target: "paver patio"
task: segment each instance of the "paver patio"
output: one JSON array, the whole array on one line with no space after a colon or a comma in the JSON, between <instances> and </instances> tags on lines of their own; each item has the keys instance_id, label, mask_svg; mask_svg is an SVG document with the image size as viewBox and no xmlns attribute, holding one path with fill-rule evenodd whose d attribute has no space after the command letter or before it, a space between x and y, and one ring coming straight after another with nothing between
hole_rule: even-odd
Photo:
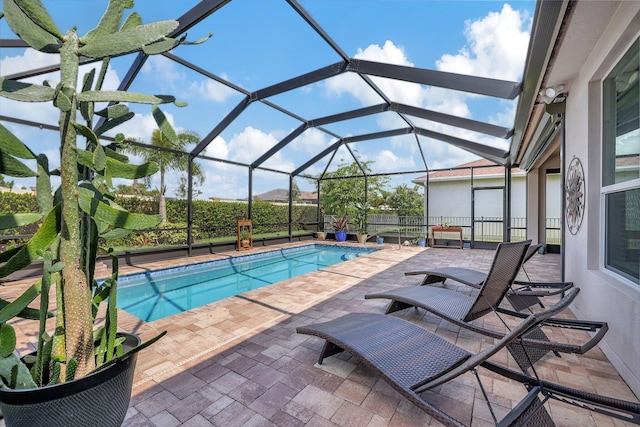
<instances>
[{"instance_id":1,"label":"paver patio","mask_svg":"<svg viewBox=\"0 0 640 427\"><path fill-rule=\"evenodd\" d=\"M421 276L403 276L404 271L452 265L487 271L494 251L421 248L384 245L384 250L315 272L153 322L146 323L120 311L120 330L135 331L145 339L164 329L168 336L139 354L130 406L124 426L371 426L422 426L439 424L400 396L376 375L345 352L326 359L322 365L316 364L323 342L318 338L295 334L296 326L333 319L349 312L385 312L386 300L364 300L364 294L419 283ZM554 382L627 400L638 401L597 346L584 355L547 356L536 365L541 376ZM489 411L475 379L471 374L466 374L426 394L427 399L461 421L474 426L493 425ZM409 309L393 314L414 322L472 352L490 345L494 340L457 328L421 310ZM480 374L498 417L502 416L526 394L523 386L481 369ZM622 426L631 424L599 414L555 403L547 406L558 426ZM527 271L533 280L559 280L560 255L538 253L527 265ZM147 264L140 267L123 267L120 274L238 254L233 253ZM492 358L517 369L512 357L505 352ZM552 339L580 339L580 334L558 332ZM485 324L498 328L497 319L486 316ZM3 294L22 285L22 281L2 289ZM471 289L447 284L469 294Z\"/></svg>"}]
</instances>

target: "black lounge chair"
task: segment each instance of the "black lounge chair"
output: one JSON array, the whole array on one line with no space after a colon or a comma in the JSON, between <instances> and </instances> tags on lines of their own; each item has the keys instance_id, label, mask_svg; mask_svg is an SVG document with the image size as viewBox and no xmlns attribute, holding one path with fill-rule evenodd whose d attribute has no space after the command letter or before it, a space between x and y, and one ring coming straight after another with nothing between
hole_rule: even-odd
<instances>
[{"instance_id":1,"label":"black lounge chair","mask_svg":"<svg viewBox=\"0 0 640 427\"><path fill-rule=\"evenodd\" d=\"M366 295L364 299L387 299L391 300L386 310L386 314L412 307L421 308L463 328L495 338L501 338L505 334L470 323L489 313L504 314L519 318L526 318L526 314L499 307L515 278L520 268L530 242L523 242L499 244L491 267L477 295L473 297L450 289L428 286L415 286ZM608 330L607 322L585 321L569 319L551 319L545 323L549 326L579 330L595 333L592 337L581 345L551 341L540 327L529 333L525 340L526 345L531 348L527 357L522 353L519 346L507 346L523 371L529 369L531 365L552 351L558 356L562 353L572 353L583 354L597 344Z\"/></svg>"},{"instance_id":2,"label":"black lounge chair","mask_svg":"<svg viewBox=\"0 0 640 427\"><path fill-rule=\"evenodd\" d=\"M530 245L526 253L521 267L528 280L524 281L514 280L511 290L506 295L509 302L515 310L519 311L537 304L544 308L544 306L540 298L554 295L563 294L573 286L573 282L532 282L525 268L525 263L531 259L538 251L542 246L542 244ZM405 272L405 276L414 275L426 275L420 285L425 285L437 283L444 283L447 279L451 279L463 284L480 289L487 277L487 274L476 270L466 268L454 267L444 267L432 269Z\"/></svg>"},{"instance_id":3,"label":"black lounge chair","mask_svg":"<svg viewBox=\"0 0 640 427\"><path fill-rule=\"evenodd\" d=\"M640 405L633 403L601 396L542 381L537 378L507 369L487 361L490 357L508 345L521 345L523 335L566 307L575 297L579 290L575 288L570 291L552 307L542 312L528 316L507 335L488 348L475 355L410 322L396 317L373 313L352 313L326 323L297 327L297 333L316 336L326 340L317 363L321 364L325 358L346 350L383 378L389 385L410 401L447 426L463 426L465 425L421 397L421 393L445 383L466 372L475 372L478 366L483 366L507 377L523 383L530 393L497 425L525 425L554 426L553 421L543 405L548 399L556 399L627 421L638 422L640 418ZM476 373L482 392L487 396L479 377ZM488 397L487 402L493 415Z\"/></svg>"}]
</instances>

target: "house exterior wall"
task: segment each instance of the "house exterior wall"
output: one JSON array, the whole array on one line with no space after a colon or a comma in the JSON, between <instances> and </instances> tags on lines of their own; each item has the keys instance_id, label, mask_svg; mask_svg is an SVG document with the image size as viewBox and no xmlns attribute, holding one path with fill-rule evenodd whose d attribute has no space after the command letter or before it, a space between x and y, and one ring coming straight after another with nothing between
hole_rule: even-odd
<instances>
[{"instance_id":1,"label":"house exterior wall","mask_svg":"<svg viewBox=\"0 0 640 427\"><path fill-rule=\"evenodd\" d=\"M451 180L429 180L429 216L464 217L471 217L471 189L470 178ZM476 216L503 217L503 208L502 191L496 190L487 190L480 192L476 191ZM526 188L524 175L512 178L512 200L511 207L512 217L525 217L526 211ZM482 178L474 177L474 187L503 186L504 178Z\"/></svg>"},{"instance_id":2,"label":"house exterior wall","mask_svg":"<svg viewBox=\"0 0 640 427\"><path fill-rule=\"evenodd\" d=\"M545 185L546 195L545 212L547 218L560 218L562 215L561 202L562 204L562 186L560 174L546 175L546 187Z\"/></svg>"},{"instance_id":3,"label":"house exterior wall","mask_svg":"<svg viewBox=\"0 0 640 427\"><path fill-rule=\"evenodd\" d=\"M640 35L640 2L621 2L610 23L584 64L576 64L576 77L572 84L566 103L565 136L565 151L564 155L566 166L575 155L582 161L586 178L586 210L580 230L574 235L565 231L565 279L573 282L582 289L572 308L577 317L595 320L607 320L609 329L601 344L601 348L634 392L640 397L640 286L604 269L604 199L601 193L602 101L601 82L631 45Z\"/></svg>"},{"instance_id":4,"label":"house exterior wall","mask_svg":"<svg viewBox=\"0 0 640 427\"><path fill-rule=\"evenodd\" d=\"M559 227L562 216L562 184L560 174L548 174L547 169L559 169L559 154L527 172L526 194L527 239L531 239L533 243L540 243L561 244Z\"/></svg>"}]
</instances>

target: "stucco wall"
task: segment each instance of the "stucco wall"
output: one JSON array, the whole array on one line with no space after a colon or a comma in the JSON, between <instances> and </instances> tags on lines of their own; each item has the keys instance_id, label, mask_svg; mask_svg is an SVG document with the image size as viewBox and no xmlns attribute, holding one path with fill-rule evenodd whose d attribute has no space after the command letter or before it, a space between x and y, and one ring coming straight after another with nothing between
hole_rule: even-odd
<instances>
[{"instance_id":1,"label":"stucco wall","mask_svg":"<svg viewBox=\"0 0 640 427\"><path fill-rule=\"evenodd\" d=\"M574 313L582 318L607 321L610 328L601 345L605 353L635 393L640 397L640 286L634 284L606 271L603 267L603 209L600 191L602 101L600 81L605 77L632 43L640 36L640 2L621 2L609 26L580 70L571 87L566 106L566 141L565 160L575 156L581 159L586 175L586 210L581 228L576 235L565 232L565 277L581 288L581 292L573 307Z\"/></svg>"},{"instance_id":2,"label":"stucco wall","mask_svg":"<svg viewBox=\"0 0 640 427\"><path fill-rule=\"evenodd\" d=\"M452 181L429 181L429 216L440 216L471 217L471 188L469 179ZM503 192L498 190L476 191L476 216L485 216L502 217L503 211ZM512 192L512 217L525 217L526 211L526 199L525 176L513 177ZM474 187L503 186L504 179L500 178L479 179L474 178Z\"/></svg>"}]
</instances>

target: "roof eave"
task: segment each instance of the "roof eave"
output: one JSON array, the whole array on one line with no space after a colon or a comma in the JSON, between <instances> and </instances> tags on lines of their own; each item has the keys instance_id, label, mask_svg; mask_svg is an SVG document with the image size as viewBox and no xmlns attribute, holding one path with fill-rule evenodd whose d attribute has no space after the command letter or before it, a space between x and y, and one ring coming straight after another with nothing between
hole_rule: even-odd
<instances>
[{"instance_id":1,"label":"roof eave","mask_svg":"<svg viewBox=\"0 0 640 427\"><path fill-rule=\"evenodd\" d=\"M517 105L513 136L509 156L509 164L515 164L519 153L529 144L530 140L525 138L533 113L538 93L542 85L548 68L552 53L562 26L564 16L570 1L566 0L559 1L553 0L539 0L536 5L529 45L523 76L523 87Z\"/></svg>"}]
</instances>

